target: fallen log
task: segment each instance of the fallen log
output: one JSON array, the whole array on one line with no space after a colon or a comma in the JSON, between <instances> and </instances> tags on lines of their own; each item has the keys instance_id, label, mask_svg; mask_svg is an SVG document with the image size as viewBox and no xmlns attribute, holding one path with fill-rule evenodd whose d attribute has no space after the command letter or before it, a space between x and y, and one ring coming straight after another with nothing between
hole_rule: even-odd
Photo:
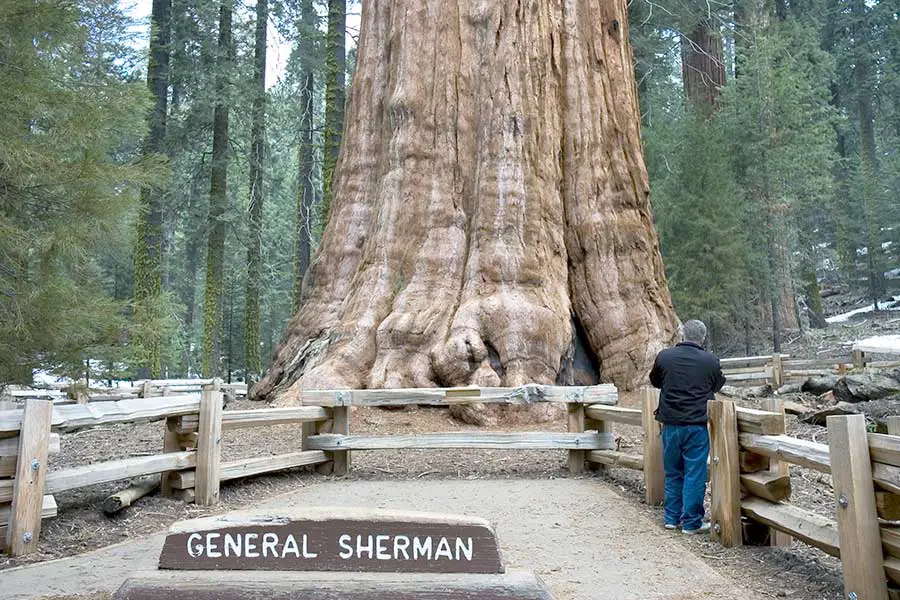
<instances>
[{"instance_id":1,"label":"fallen log","mask_svg":"<svg viewBox=\"0 0 900 600\"><path fill-rule=\"evenodd\" d=\"M109 515L114 514L131 505L137 500L156 491L160 485L160 479L159 475L152 475L135 480L130 486L120 491L105 498L102 504L102 509L105 514Z\"/></svg>"},{"instance_id":2,"label":"fallen log","mask_svg":"<svg viewBox=\"0 0 900 600\"><path fill-rule=\"evenodd\" d=\"M814 377L810 377L802 384L801 389L802 392L807 392L819 396L829 391L833 390L838 381L838 377L834 375L824 375L826 376Z\"/></svg>"},{"instance_id":3,"label":"fallen log","mask_svg":"<svg viewBox=\"0 0 900 600\"><path fill-rule=\"evenodd\" d=\"M835 405L818 410L811 410L800 416L800 420L806 423L821 426L826 426L826 419L830 416L835 416L856 414L860 412L853 404L843 402L839 402Z\"/></svg>"}]
</instances>

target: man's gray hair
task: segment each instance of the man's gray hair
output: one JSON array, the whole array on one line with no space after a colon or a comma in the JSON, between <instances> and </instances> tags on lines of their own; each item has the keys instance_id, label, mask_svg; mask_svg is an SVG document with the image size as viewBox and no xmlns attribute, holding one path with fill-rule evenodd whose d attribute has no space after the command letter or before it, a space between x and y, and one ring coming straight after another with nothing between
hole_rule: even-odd
<instances>
[{"instance_id":1,"label":"man's gray hair","mask_svg":"<svg viewBox=\"0 0 900 600\"><path fill-rule=\"evenodd\" d=\"M703 322L695 319L691 319L684 323L682 327L682 334L684 341L691 342L702 345L706 338L707 328Z\"/></svg>"}]
</instances>

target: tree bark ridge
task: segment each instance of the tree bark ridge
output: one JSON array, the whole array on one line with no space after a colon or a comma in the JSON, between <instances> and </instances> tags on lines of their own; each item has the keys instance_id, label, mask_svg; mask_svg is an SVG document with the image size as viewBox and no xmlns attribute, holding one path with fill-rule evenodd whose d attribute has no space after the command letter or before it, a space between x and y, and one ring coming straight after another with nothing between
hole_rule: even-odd
<instances>
[{"instance_id":1,"label":"tree bark ridge","mask_svg":"<svg viewBox=\"0 0 900 600\"><path fill-rule=\"evenodd\" d=\"M612 381L627 390L644 380L655 353L673 339L677 325L666 284L650 209L623 0L567 0L560 6L541 0L497 4L486 2L364 2L356 74L351 90L329 221L304 287L302 306L290 323L269 373L253 391L253 397L284 396L288 403L299 399L303 388L429 387L437 385L499 385Z\"/></svg>"}]
</instances>

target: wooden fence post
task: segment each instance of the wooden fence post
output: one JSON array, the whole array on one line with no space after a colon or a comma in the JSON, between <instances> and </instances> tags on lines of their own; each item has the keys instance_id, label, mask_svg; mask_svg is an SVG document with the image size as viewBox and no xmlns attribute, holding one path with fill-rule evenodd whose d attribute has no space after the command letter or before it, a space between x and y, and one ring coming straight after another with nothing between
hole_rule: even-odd
<instances>
[{"instance_id":1,"label":"wooden fence post","mask_svg":"<svg viewBox=\"0 0 900 600\"><path fill-rule=\"evenodd\" d=\"M708 403L709 424L711 441L711 471L710 475L712 536L725 547L741 546L742 538L740 494L739 450L737 421L734 402L715 400Z\"/></svg>"},{"instance_id":2,"label":"wooden fence post","mask_svg":"<svg viewBox=\"0 0 900 600\"><path fill-rule=\"evenodd\" d=\"M784 375L783 361L780 353L772 355L772 382L773 388L777 390L783 385Z\"/></svg>"},{"instance_id":3,"label":"wooden fence post","mask_svg":"<svg viewBox=\"0 0 900 600\"><path fill-rule=\"evenodd\" d=\"M222 391L203 390L201 394L200 414L199 419L195 484L195 504L202 506L208 506L216 504L219 498L220 476L220 461L222 426L223 395Z\"/></svg>"},{"instance_id":4,"label":"wooden fence post","mask_svg":"<svg viewBox=\"0 0 900 600\"><path fill-rule=\"evenodd\" d=\"M769 528L769 545L777 547L787 547L792 544L793 538L788 534L773 528ZM761 409L772 412L778 412L784 415L784 400L780 398L766 398L761 401ZM790 475L788 463L770 458L769 463L769 471L788 478ZM783 426L781 433L785 431Z\"/></svg>"},{"instance_id":5,"label":"wooden fence post","mask_svg":"<svg viewBox=\"0 0 900 600\"><path fill-rule=\"evenodd\" d=\"M665 482L660 424L655 418L655 414L659 401L659 390L651 387L642 387L641 392L642 406L643 448L645 496L645 500L648 505L660 505L664 502L665 492Z\"/></svg>"},{"instance_id":6,"label":"wooden fence post","mask_svg":"<svg viewBox=\"0 0 900 600\"><path fill-rule=\"evenodd\" d=\"M861 350L853 348L851 352L851 356L852 364L854 368L864 368L866 364L865 353Z\"/></svg>"},{"instance_id":7,"label":"wooden fence post","mask_svg":"<svg viewBox=\"0 0 900 600\"><path fill-rule=\"evenodd\" d=\"M350 435L350 421L349 416L350 406L333 406L333 433L343 435ZM349 451L344 450L333 452L333 474L337 476L342 476L348 473L350 466L350 455Z\"/></svg>"},{"instance_id":8,"label":"wooden fence post","mask_svg":"<svg viewBox=\"0 0 900 600\"><path fill-rule=\"evenodd\" d=\"M846 597L861 600L887 600L888 596L881 540L876 510L871 462L869 451L865 416L860 414L827 417L828 437L832 476L837 506L837 520Z\"/></svg>"},{"instance_id":9,"label":"wooden fence post","mask_svg":"<svg viewBox=\"0 0 900 600\"><path fill-rule=\"evenodd\" d=\"M585 408L583 404L571 402L567 404L568 420L567 427L569 433L583 433L585 430ZM583 450L569 450L568 457L568 467L569 473L573 475L583 473L586 459L586 452Z\"/></svg>"},{"instance_id":10,"label":"wooden fence post","mask_svg":"<svg viewBox=\"0 0 900 600\"><path fill-rule=\"evenodd\" d=\"M28 400L25 404L22 423L19 433L19 442L11 508L6 542L7 550L10 556L20 556L37 551L41 524L45 477L48 471L48 460L53 404L50 400Z\"/></svg>"},{"instance_id":11,"label":"wooden fence post","mask_svg":"<svg viewBox=\"0 0 900 600\"><path fill-rule=\"evenodd\" d=\"M182 447L178 431L178 427L181 421L181 417L167 417L165 424L163 446L163 453L182 451ZM169 471L160 473L160 488L161 494L165 497L172 497L173 493L170 481L170 475L175 472Z\"/></svg>"}]
</instances>

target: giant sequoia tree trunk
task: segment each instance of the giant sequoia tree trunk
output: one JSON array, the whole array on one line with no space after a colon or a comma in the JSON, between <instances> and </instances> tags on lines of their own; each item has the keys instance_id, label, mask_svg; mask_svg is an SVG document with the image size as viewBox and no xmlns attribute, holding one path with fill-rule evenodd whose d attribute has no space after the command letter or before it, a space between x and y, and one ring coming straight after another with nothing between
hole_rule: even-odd
<instances>
[{"instance_id":1,"label":"giant sequoia tree trunk","mask_svg":"<svg viewBox=\"0 0 900 600\"><path fill-rule=\"evenodd\" d=\"M270 370L253 391L254 398L281 396L296 402L303 388L422 387L441 385L515 385L528 382L590 383L601 379L629 389L645 379L655 353L673 338L677 327L651 217L624 0L526 0L500 3L468 0L398 0L394 2L364 2L357 68L348 106L331 216L305 285L303 303L289 325Z\"/></svg>"}]
</instances>

